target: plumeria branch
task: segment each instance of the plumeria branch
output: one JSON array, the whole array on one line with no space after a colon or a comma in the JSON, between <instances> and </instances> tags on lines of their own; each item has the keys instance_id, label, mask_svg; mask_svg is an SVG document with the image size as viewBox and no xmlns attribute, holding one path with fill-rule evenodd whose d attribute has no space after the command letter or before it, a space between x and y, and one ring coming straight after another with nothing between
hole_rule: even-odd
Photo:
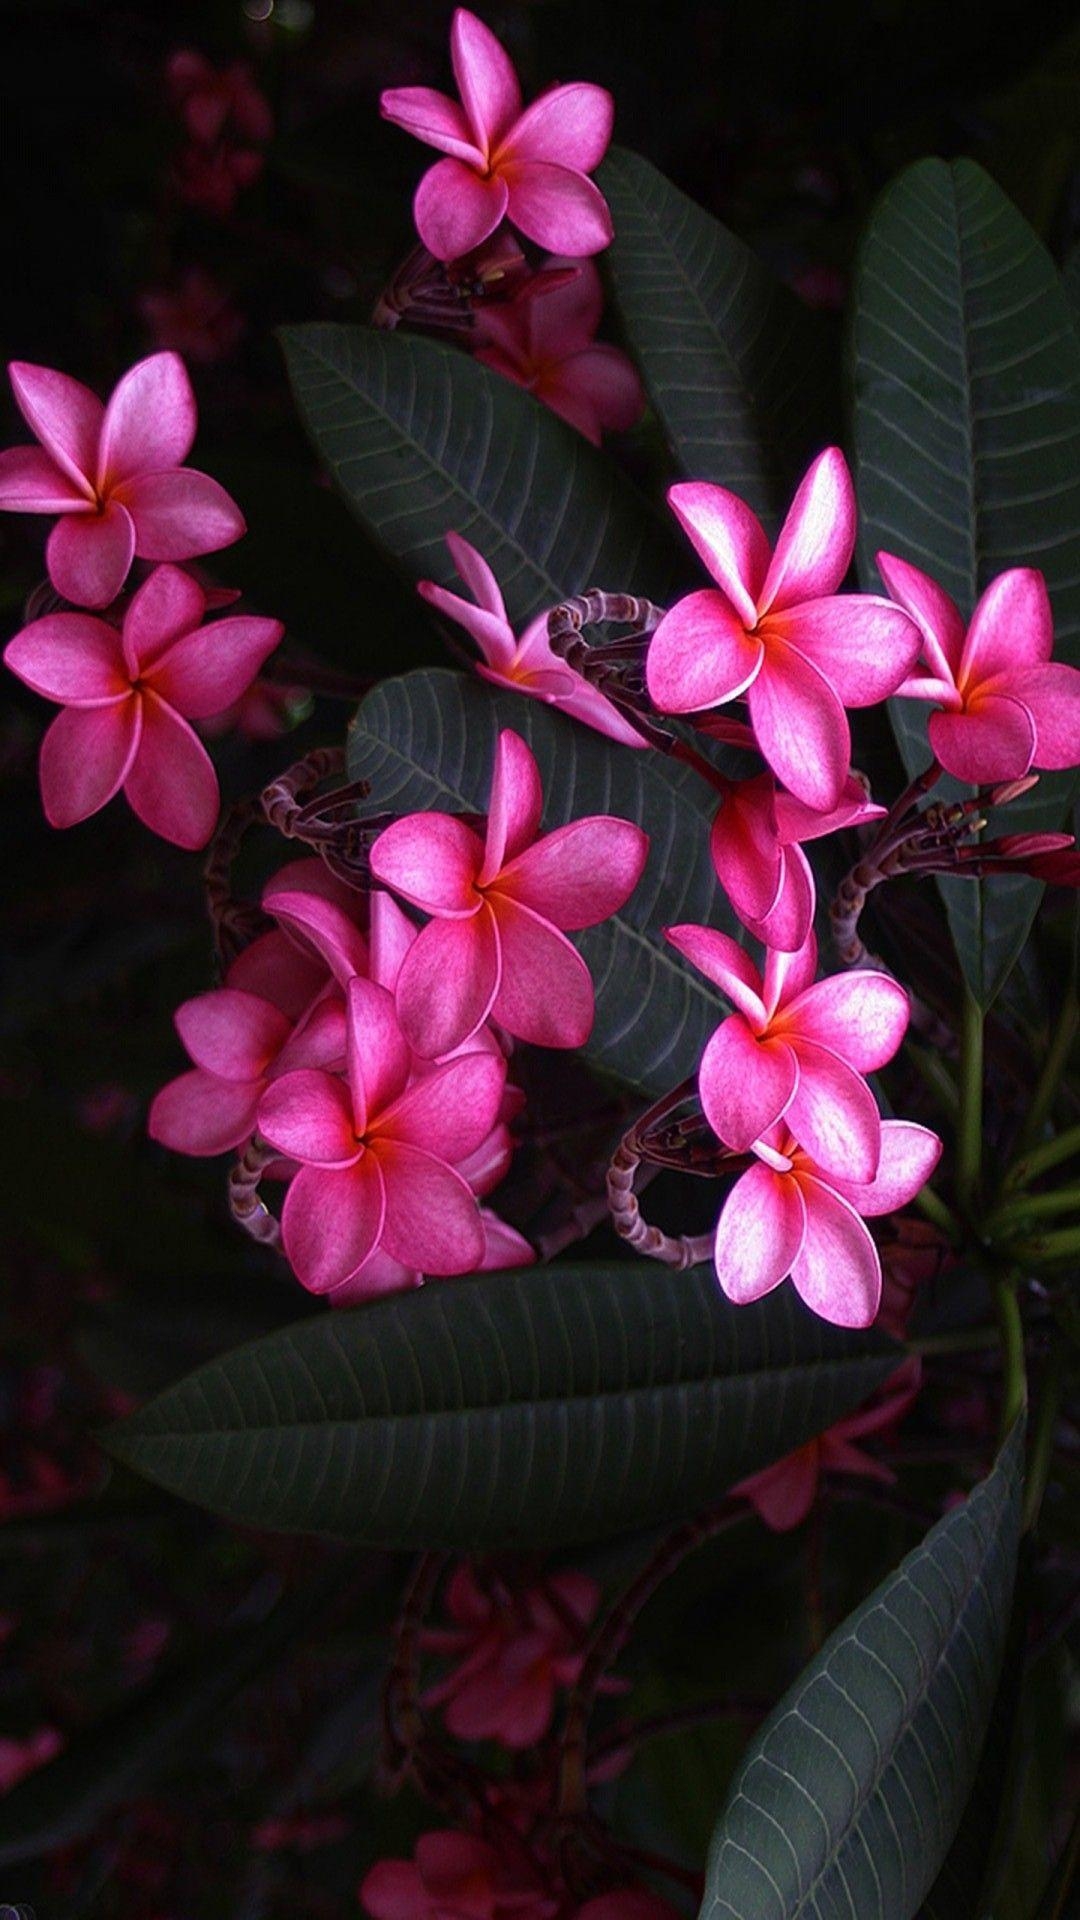
<instances>
[{"instance_id":1,"label":"plumeria branch","mask_svg":"<svg viewBox=\"0 0 1080 1920\"><path fill-rule=\"evenodd\" d=\"M666 1166L707 1177L726 1171L734 1172L747 1164L747 1156L730 1154L716 1142L699 1113L672 1121L672 1115L695 1096L696 1080L691 1078L660 1099L624 1136L611 1161L607 1177L608 1204L614 1229L634 1251L681 1270L708 1260L712 1251L713 1235L670 1235L643 1218L635 1189L643 1161L655 1167Z\"/></svg>"},{"instance_id":2,"label":"plumeria branch","mask_svg":"<svg viewBox=\"0 0 1080 1920\"><path fill-rule=\"evenodd\" d=\"M548 639L553 653L626 716L649 744L671 753L677 743L675 734L657 722L645 686L646 641L659 624L666 611L641 597L592 588L556 607L548 614ZM590 645L582 636L587 627L606 624L629 625L635 631L620 640L603 645Z\"/></svg>"}]
</instances>

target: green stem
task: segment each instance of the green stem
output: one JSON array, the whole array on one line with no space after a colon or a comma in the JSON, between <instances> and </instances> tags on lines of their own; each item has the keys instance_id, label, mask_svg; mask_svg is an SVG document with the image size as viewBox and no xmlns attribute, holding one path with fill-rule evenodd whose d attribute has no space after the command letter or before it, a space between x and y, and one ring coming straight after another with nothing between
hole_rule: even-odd
<instances>
[{"instance_id":1,"label":"green stem","mask_svg":"<svg viewBox=\"0 0 1080 1920\"><path fill-rule=\"evenodd\" d=\"M918 1074L954 1127L959 1119L959 1095L955 1080L941 1056L920 1044L909 1042L907 1049L907 1057Z\"/></svg>"},{"instance_id":2,"label":"green stem","mask_svg":"<svg viewBox=\"0 0 1080 1920\"><path fill-rule=\"evenodd\" d=\"M999 1329L994 1325L956 1332L930 1335L905 1342L908 1352L930 1358L978 1352L996 1348L999 1343Z\"/></svg>"},{"instance_id":3,"label":"green stem","mask_svg":"<svg viewBox=\"0 0 1080 1920\"><path fill-rule=\"evenodd\" d=\"M1017 1140L1017 1147L1021 1152L1036 1141L1049 1116L1080 1025L1080 1009L1074 992L1070 991L1065 998L1050 1043L1029 1109Z\"/></svg>"},{"instance_id":4,"label":"green stem","mask_svg":"<svg viewBox=\"0 0 1080 1920\"><path fill-rule=\"evenodd\" d=\"M1032 1437L1025 1484L1023 1527L1026 1532L1037 1524L1052 1459L1056 1426L1066 1372L1066 1344L1059 1337L1054 1346L1042 1385Z\"/></svg>"},{"instance_id":5,"label":"green stem","mask_svg":"<svg viewBox=\"0 0 1080 1920\"><path fill-rule=\"evenodd\" d=\"M1046 1232L1026 1241L1013 1243L1010 1248L1010 1257L1027 1265L1038 1266L1080 1254L1080 1225L1059 1230Z\"/></svg>"},{"instance_id":6,"label":"green stem","mask_svg":"<svg viewBox=\"0 0 1080 1920\"><path fill-rule=\"evenodd\" d=\"M958 1246L962 1244L964 1237L962 1225L947 1204L929 1187L924 1187L915 1198L915 1203L924 1214L949 1240L952 1244Z\"/></svg>"},{"instance_id":7,"label":"green stem","mask_svg":"<svg viewBox=\"0 0 1080 1920\"><path fill-rule=\"evenodd\" d=\"M1005 1279L998 1279L993 1283L994 1301L998 1319L1002 1363L1003 1391L1000 1425L1000 1439L1002 1444L1026 1406L1027 1392L1023 1328L1018 1297L1014 1283Z\"/></svg>"},{"instance_id":8,"label":"green stem","mask_svg":"<svg viewBox=\"0 0 1080 1920\"><path fill-rule=\"evenodd\" d=\"M1003 1183L1005 1190L1010 1191L1025 1187L1033 1180L1062 1162L1080 1153L1080 1125L1068 1129L1043 1145L1025 1154L1014 1162Z\"/></svg>"},{"instance_id":9,"label":"green stem","mask_svg":"<svg viewBox=\"0 0 1080 1920\"><path fill-rule=\"evenodd\" d=\"M1080 1208L1080 1184L1034 1195L1022 1194L1004 1203L992 1211L985 1224L988 1232L995 1234L1001 1229L1030 1218L1045 1218Z\"/></svg>"},{"instance_id":10,"label":"green stem","mask_svg":"<svg viewBox=\"0 0 1080 1920\"><path fill-rule=\"evenodd\" d=\"M983 1011L965 985L963 994L960 1066L960 1114L957 1137L956 1187L962 1211L970 1217L976 1211L982 1174L983 1119Z\"/></svg>"}]
</instances>

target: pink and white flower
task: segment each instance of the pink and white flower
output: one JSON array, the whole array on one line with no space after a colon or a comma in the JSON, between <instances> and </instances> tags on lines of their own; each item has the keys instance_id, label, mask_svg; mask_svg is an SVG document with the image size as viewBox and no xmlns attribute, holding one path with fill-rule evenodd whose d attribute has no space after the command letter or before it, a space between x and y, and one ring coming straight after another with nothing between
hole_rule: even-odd
<instances>
[{"instance_id":1,"label":"pink and white flower","mask_svg":"<svg viewBox=\"0 0 1080 1920\"><path fill-rule=\"evenodd\" d=\"M815 892L813 873L801 846L835 831L864 824L884 816L887 809L870 801L856 776L847 776L836 808L821 814L778 787L771 773L766 772L748 780L731 782L713 822L710 848L714 869L736 914L747 929L766 946L792 952L804 945L814 920Z\"/></svg>"},{"instance_id":2,"label":"pink and white flower","mask_svg":"<svg viewBox=\"0 0 1080 1920\"><path fill-rule=\"evenodd\" d=\"M618 347L595 340L603 312L603 293L599 274L591 261L585 261L568 282L546 287L543 275L534 276L512 300L480 306L476 316L476 358L525 389L598 446L605 432L627 432L640 419L645 403L644 391L632 361ZM548 264L557 269L565 263L556 259Z\"/></svg>"},{"instance_id":3,"label":"pink and white flower","mask_svg":"<svg viewBox=\"0 0 1080 1920\"><path fill-rule=\"evenodd\" d=\"M552 1725L559 1688L574 1684L580 1674L585 1633L600 1604L600 1589L594 1580L574 1570L553 1574L544 1583L499 1593L481 1585L470 1562L460 1562L447 1583L445 1602L452 1626L425 1629L421 1643L428 1651L456 1658L452 1671L425 1693L425 1706L442 1708L446 1728L457 1740L494 1740L513 1751L534 1747Z\"/></svg>"}]
</instances>

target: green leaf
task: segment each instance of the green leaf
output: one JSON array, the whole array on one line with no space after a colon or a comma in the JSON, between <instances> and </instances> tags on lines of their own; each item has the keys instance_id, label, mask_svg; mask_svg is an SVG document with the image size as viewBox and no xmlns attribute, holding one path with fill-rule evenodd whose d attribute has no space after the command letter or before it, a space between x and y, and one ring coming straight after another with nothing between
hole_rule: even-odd
<instances>
[{"instance_id":1,"label":"green leaf","mask_svg":"<svg viewBox=\"0 0 1080 1920\"><path fill-rule=\"evenodd\" d=\"M500 581L511 620L519 623L589 585L644 594L659 602L670 596L687 566L673 534L610 460L526 392L466 354L423 338L356 327L317 324L284 329L281 338L295 397L316 449L366 529L413 575L460 587L444 539L455 530L480 549Z\"/></svg>"},{"instance_id":2,"label":"green leaf","mask_svg":"<svg viewBox=\"0 0 1080 1920\"><path fill-rule=\"evenodd\" d=\"M604 258L611 273L626 333L679 466L688 476L725 485L745 499L773 530L808 459L830 435L835 383L829 366L829 329L784 287L750 248L637 154L614 148L597 175L614 213L615 240Z\"/></svg>"},{"instance_id":3,"label":"green leaf","mask_svg":"<svg viewBox=\"0 0 1080 1920\"><path fill-rule=\"evenodd\" d=\"M380 683L361 704L349 736L349 775L371 781L371 809L486 811L497 733L506 726L518 731L537 757L545 794L545 831L590 813L613 814L638 822L650 835L650 856L642 879L624 909L599 926L573 936L594 975L597 1006L595 1027L583 1050L590 1062L654 1098L695 1071L705 1043L725 1010L713 989L687 966L663 936L663 927L685 921L719 924L736 934L740 931L715 879L709 854L709 831L717 797L693 770L654 754L626 749L533 700L447 671L419 672Z\"/></svg>"},{"instance_id":4,"label":"green leaf","mask_svg":"<svg viewBox=\"0 0 1080 1920\"><path fill-rule=\"evenodd\" d=\"M949 1851L974 1779L998 1678L1009 1617L1020 1527L1023 1431L1015 1427L991 1473L962 1507L950 1513L829 1639L754 1739L734 1781L711 1847L702 1920L820 1920L843 1913L864 1920L912 1920Z\"/></svg>"},{"instance_id":5,"label":"green leaf","mask_svg":"<svg viewBox=\"0 0 1080 1920\"><path fill-rule=\"evenodd\" d=\"M954 596L966 618L991 578L1008 567L1031 564L1044 570L1054 608L1058 657L1080 666L1080 344L1058 274L1037 236L988 175L972 162L926 160L908 169L887 189L872 217L857 271L851 348L857 487L860 510L859 571L865 587L880 588L874 557L879 548L897 553L931 574ZM957 951L972 992L984 1007L992 1001L1025 943L1043 889L1035 880L1013 877L981 883L945 879L941 886ZM1072 774L1043 775L1036 789L1001 815L1000 831L1025 832L1061 827L1073 789ZM896 700L890 704L897 741L910 774L927 765L926 706Z\"/></svg>"},{"instance_id":6,"label":"green leaf","mask_svg":"<svg viewBox=\"0 0 1080 1920\"><path fill-rule=\"evenodd\" d=\"M731 1308L708 1268L677 1274L644 1261L484 1274L316 1317L209 1363L110 1431L107 1444L121 1460L185 1498L258 1527L338 1533L393 1547L492 1549L592 1540L685 1517L720 1497L733 1482L793 1449L865 1399L896 1364L899 1350L877 1333L845 1334L810 1315L786 1287L755 1307Z\"/></svg>"}]
</instances>

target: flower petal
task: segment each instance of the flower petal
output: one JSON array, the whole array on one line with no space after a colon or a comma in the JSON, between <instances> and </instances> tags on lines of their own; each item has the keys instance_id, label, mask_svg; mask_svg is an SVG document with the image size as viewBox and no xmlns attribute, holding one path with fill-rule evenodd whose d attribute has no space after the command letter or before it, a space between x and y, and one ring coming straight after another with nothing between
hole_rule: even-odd
<instances>
[{"instance_id":1,"label":"flower petal","mask_svg":"<svg viewBox=\"0 0 1080 1920\"><path fill-rule=\"evenodd\" d=\"M488 813L484 859L477 885L485 887L495 880L501 869L525 850L535 838L542 812L543 796L538 767L534 757L524 740L512 730L502 729L497 742Z\"/></svg>"},{"instance_id":2,"label":"flower petal","mask_svg":"<svg viewBox=\"0 0 1080 1920\"><path fill-rule=\"evenodd\" d=\"M422 242L436 258L447 263L473 251L495 230L507 210L510 195L505 181L499 176L483 177L463 161L448 156L429 169L421 180L413 200L414 220Z\"/></svg>"},{"instance_id":3,"label":"flower petal","mask_svg":"<svg viewBox=\"0 0 1080 1920\"><path fill-rule=\"evenodd\" d=\"M143 722L139 747L124 784L125 795L136 814L152 831L174 844L193 851L205 847L215 828L220 808L220 795L216 774L206 750L185 720L148 689L141 699Z\"/></svg>"},{"instance_id":4,"label":"flower petal","mask_svg":"<svg viewBox=\"0 0 1080 1920\"><path fill-rule=\"evenodd\" d=\"M505 1062L497 1054L486 1052L465 1053L416 1080L380 1113L371 1135L437 1151L439 1157L453 1166L475 1152L488 1136L496 1122L506 1073Z\"/></svg>"},{"instance_id":5,"label":"flower petal","mask_svg":"<svg viewBox=\"0 0 1080 1920\"><path fill-rule=\"evenodd\" d=\"M932 578L906 561L885 552L879 552L876 557L877 565L890 596L911 614L920 630L925 658L934 676L953 685L959 673L965 635L964 622L956 604L948 593Z\"/></svg>"},{"instance_id":6,"label":"flower petal","mask_svg":"<svg viewBox=\"0 0 1080 1920\"><path fill-rule=\"evenodd\" d=\"M740 1483L731 1490L734 1495L740 1495L750 1502L765 1525L775 1532L789 1531L802 1523L812 1509L820 1481L821 1461L820 1442L815 1438L770 1467Z\"/></svg>"},{"instance_id":7,"label":"flower petal","mask_svg":"<svg viewBox=\"0 0 1080 1920\"><path fill-rule=\"evenodd\" d=\"M140 702L134 698L96 708L64 708L51 724L41 742L40 779L44 812L51 826L61 828L72 826L100 810L122 787L139 746L141 727Z\"/></svg>"},{"instance_id":8,"label":"flower petal","mask_svg":"<svg viewBox=\"0 0 1080 1920\"><path fill-rule=\"evenodd\" d=\"M829 447L817 457L800 483L776 544L759 600L759 611L780 610L805 601L835 594L849 568L854 548L856 528L856 506L853 486L844 456L838 447Z\"/></svg>"},{"instance_id":9,"label":"flower petal","mask_svg":"<svg viewBox=\"0 0 1080 1920\"><path fill-rule=\"evenodd\" d=\"M881 1123L881 1154L877 1173L871 1182L864 1184L834 1177L829 1183L861 1214L868 1217L889 1214L907 1205L921 1189L934 1171L942 1151L942 1142L931 1130L910 1122L886 1120Z\"/></svg>"},{"instance_id":10,"label":"flower petal","mask_svg":"<svg viewBox=\"0 0 1080 1920\"><path fill-rule=\"evenodd\" d=\"M780 1021L776 1020L779 1009L781 1017L786 1005L810 987L816 976L818 961L818 950L815 933L810 928L805 940L798 949L770 949L766 955L763 988L763 998L767 1019L779 1029Z\"/></svg>"},{"instance_id":11,"label":"flower petal","mask_svg":"<svg viewBox=\"0 0 1080 1920\"><path fill-rule=\"evenodd\" d=\"M723 798L715 816L710 834L710 852L715 872L740 919L765 917L778 902L782 880L782 860L776 821L773 777L767 773L732 785Z\"/></svg>"},{"instance_id":12,"label":"flower petal","mask_svg":"<svg viewBox=\"0 0 1080 1920\"><path fill-rule=\"evenodd\" d=\"M996 694L974 700L961 712L937 711L931 714L928 727L930 745L942 767L956 777L976 785L1021 778L1031 767L1036 747L1036 734L1033 719L1026 706L1016 699Z\"/></svg>"},{"instance_id":13,"label":"flower petal","mask_svg":"<svg viewBox=\"0 0 1080 1920\"><path fill-rule=\"evenodd\" d=\"M1039 666L1050 660L1053 644L1053 618L1044 577L1036 568L1013 568L997 576L984 591L975 608L964 645L958 678L961 690L968 694L980 683L1000 675L1012 679L1019 669Z\"/></svg>"},{"instance_id":14,"label":"flower petal","mask_svg":"<svg viewBox=\"0 0 1080 1920\"><path fill-rule=\"evenodd\" d=\"M767 648L762 670L748 691L751 724L764 758L780 780L799 799L821 812L836 806L848 774L850 758L850 734L843 706L818 669L793 646L776 643Z\"/></svg>"},{"instance_id":15,"label":"flower petal","mask_svg":"<svg viewBox=\"0 0 1080 1920\"><path fill-rule=\"evenodd\" d=\"M201 719L224 710L241 697L284 635L284 626L276 620L245 616L222 619L178 639L144 676L166 700L187 718Z\"/></svg>"},{"instance_id":16,"label":"flower petal","mask_svg":"<svg viewBox=\"0 0 1080 1920\"><path fill-rule=\"evenodd\" d=\"M366 974L368 969L368 950L362 934L345 910L332 901L300 889L278 889L272 881L264 892L262 904L289 932L294 934L322 960L343 988L355 974Z\"/></svg>"},{"instance_id":17,"label":"flower petal","mask_svg":"<svg viewBox=\"0 0 1080 1920\"><path fill-rule=\"evenodd\" d=\"M1016 677L1015 691L1034 722L1036 738L1033 765L1045 770L1068 770L1080 764L1080 671L1066 664L1050 662Z\"/></svg>"},{"instance_id":18,"label":"flower petal","mask_svg":"<svg viewBox=\"0 0 1080 1920\"><path fill-rule=\"evenodd\" d=\"M799 1253L805 1233L805 1205L798 1180L757 1163L738 1179L725 1200L716 1228L714 1258L717 1277L724 1294L739 1306L763 1297L784 1281Z\"/></svg>"},{"instance_id":19,"label":"flower petal","mask_svg":"<svg viewBox=\"0 0 1080 1920\"><path fill-rule=\"evenodd\" d=\"M485 856L477 835L461 819L439 812L423 812L409 815L392 823L374 840L370 857L372 873L379 881L428 913L449 917L467 917L476 913L480 901L474 886Z\"/></svg>"},{"instance_id":20,"label":"flower petal","mask_svg":"<svg viewBox=\"0 0 1080 1920\"><path fill-rule=\"evenodd\" d=\"M668 503L708 571L723 591L746 628L757 625L757 604L769 563L769 544L764 529L755 514L739 497L725 488L706 482L678 483L668 491Z\"/></svg>"},{"instance_id":21,"label":"flower petal","mask_svg":"<svg viewBox=\"0 0 1080 1920\"><path fill-rule=\"evenodd\" d=\"M736 698L754 682L764 659L763 643L748 632L723 592L704 588L680 599L661 620L650 641L646 659L646 677L649 694L655 706L663 713L686 713L705 710Z\"/></svg>"},{"instance_id":22,"label":"flower petal","mask_svg":"<svg viewBox=\"0 0 1080 1920\"><path fill-rule=\"evenodd\" d=\"M183 362L175 352L159 352L136 363L117 384L106 406L99 441L97 482L102 493L133 475L176 467L186 458L195 437L197 418L195 397Z\"/></svg>"},{"instance_id":23,"label":"flower petal","mask_svg":"<svg viewBox=\"0 0 1080 1920\"><path fill-rule=\"evenodd\" d=\"M135 549L140 558L157 561L181 561L220 550L238 540L246 530L246 522L235 502L218 482L196 470L180 467L166 472L144 473L115 487L111 498L127 507L135 527Z\"/></svg>"},{"instance_id":24,"label":"flower petal","mask_svg":"<svg viewBox=\"0 0 1080 1920\"><path fill-rule=\"evenodd\" d=\"M776 1022L776 1030L814 1042L831 1050L860 1074L880 1069L894 1057L906 1032L910 1016L909 996L901 984L880 971L862 970L829 976L810 986L789 1002Z\"/></svg>"},{"instance_id":25,"label":"flower petal","mask_svg":"<svg viewBox=\"0 0 1080 1920\"><path fill-rule=\"evenodd\" d=\"M135 551L135 534L132 520L122 505L112 501L102 512L64 515L52 529L46 547L47 568L53 585L64 598L86 608L100 608L110 605L120 592L127 577Z\"/></svg>"},{"instance_id":26,"label":"flower petal","mask_svg":"<svg viewBox=\"0 0 1080 1920\"><path fill-rule=\"evenodd\" d=\"M422 86L411 86L384 90L380 97L380 115L429 145L461 160L474 167L483 168L486 163L485 152L477 143L467 117L460 104L437 90Z\"/></svg>"},{"instance_id":27,"label":"flower petal","mask_svg":"<svg viewBox=\"0 0 1080 1920\"><path fill-rule=\"evenodd\" d=\"M881 1123L876 1101L865 1080L829 1049L791 1035L788 1040L799 1062L799 1084L784 1118L792 1133L826 1178L847 1176L867 1183L875 1177L881 1157Z\"/></svg>"},{"instance_id":28,"label":"flower petal","mask_svg":"<svg viewBox=\"0 0 1080 1920\"><path fill-rule=\"evenodd\" d=\"M595 1011L593 982L587 965L565 935L529 908L501 896L492 897L492 909L497 925L501 957L501 974L490 1017L517 1038L536 1045L570 1049L583 1045L592 1028Z\"/></svg>"},{"instance_id":29,"label":"flower petal","mask_svg":"<svg viewBox=\"0 0 1080 1920\"><path fill-rule=\"evenodd\" d=\"M260 1080L290 1035L292 1023L270 1002L242 990L227 987L216 989L182 1003L173 1016L177 1031L193 1063L222 1080L251 1082Z\"/></svg>"},{"instance_id":30,"label":"flower petal","mask_svg":"<svg viewBox=\"0 0 1080 1920\"><path fill-rule=\"evenodd\" d=\"M264 1138L284 1155L303 1164L338 1168L352 1166L362 1152L355 1133L349 1089L342 1079L318 1069L298 1069L279 1077L267 1086L259 1104L258 1127Z\"/></svg>"},{"instance_id":31,"label":"flower petal","mask_svg":"<svg viewBox=\"0 0 1080 1920\"><path fill-rule=\"evenodd\" d=\"M830 1187L807 1175L798 1176L805 1204L806 1228L803 1243L791 1266L791 1278L800 1296L810 1309L832 1324L850 1328L864 1328L874 1323L881 1296L881 1265L872 1237L853 1207Z\"/></svg>"},{"instance_id":32,"label":"flower petal","mask_svg":"<svg viewBox=\"0 0 1080 1920\"><path fill-rule=\"evenodd\" d=\"M450 46L453 72L476 141L486 155L491 153L521 112L521 94L516 72L508 55L496 36L475 14L463 7L457 7L452 18Z\"/></svg>"},{"instance_id":33,"label":"flower petal","mask_svg":"<svg viewBox=\"0 0 1080 1920\"><path fill-rule=\"evenodd\" d=\"M751 957L732 937L719 931L688 923L664 928L665 937L699 971L719 988L756 1032L767 1024L761 976Z\"/></svg>"},{"instance_id":34,"label":"flower petal","mask_svg":"<svg viewBox=\"0 0 1080 1920\"><path fill-rule=\"evenodd\" d=\"M371 1920L416 1920L416 1915L427 1912L428 1896L419 1871L412 1861L385 1859L377 1862L365 1876L360 1889L360 1902Z\"/></svg>"},{"instance_id":35,"label":"flower petal","mask_svg":"<svg viewBox=\"0 0 1080 1920\"><path fill-rule=\"evenodd\" d=\"M42 447L35 446L18 446L0 451L0 510L44 513L89 512L94 510L94 504L86 489L78 486Z\"/></svg>"},{"instance_id":36,"label":"flower petal","mask_svg":"<svg viewBox=\"0 0 1080 1920\"><path fill-rule=\"evenodd\" d=\"M162 654L179 638L198 626L205 610L206 596L192 575L175 565L161 565L154 570L133 595L123 622L123 636L125 653L133 679L156 664Z\"/></svg>"},{"instance_id":37,"label":"flower petal","mask_svg":"<svg viewBox=\"0 0 1080 1920\"><path fill-rule=\"evenodd\" d=\"M544 161L515 159L501 163L499 177L508 191L506 211L511 222L527 237L550 252L576 258L592 256L606 248L613 238L613 226L606 200L593 181L573 168Z\"/></svg>"},{"instance_id":38,"label":"flower petal","mask_svg":"<svg viewBox=\"0 0 1080 1920\"><path fill-rule=\"evenodd\" d=\"M734 1015L717 1027L704 1049L698 1076L698 1089L704 1114L719 1139L737 1152L745 1152L784 1115L789 1116L799 1080L799 1069L795 1054L783 1041L759 1041L740 1015Z\"/></svg>"},{"instance_id":39,"label":"flower petal","mask_svg":"<svg viewBox=\"0 0 1080 1920\"><path fill-rule=\"evenodd\" d=\"M46 451L85 496L92 495L96 468L98 438L105 411L100 400L87 386L63 373L30 363L12 362L8 368L15 400L23 416Z\"/></svg>"},{"instance_id":40,"label":"flower petal","mask_svg":"<svg viewBox=\"0 0 1080 1920\"><path fill-rule=\"evenodd\" d=\"M416 1146L380 1137L377 1154L385 1185L386 1209L381 1239L388 1253L427 1274L456 1274L478 1269L484 1253L484 1237L477 1202L464 1178L440 1159Z\"/></svg>"},{"instance_id":41,"label":"flower petal","mask_svg":"<svg viewBox=\"0 0 1080 1920\"><path fill-rule=\"evenodd\" d=\"M327 1293L351 1277L380 1243L385 1207L382 1176L375 1156L366 1152L355 1164L345 1168L303 1166L290 1182L282 1212L282 1233L286 1254L299 1280L310 1292Z\"/></svg>"},{"instance_id":42,"label":"flower petal","mask_svg":"<svg viewBox=\"0 0 1080 1920\"><path fill-rule=\"evenodd\" d=\"M441 1057L466 1042L489 1015L500 979L499 946L492 914L486 906L474 918L437 920L424 927L401 965L396 988L397 1011L404 1033L416 1052L427 1058Z\"/></svg>"},{"instance_id":43,"label":"flower petal","mask_svg":"<svg viewBox=\"0 0 1080 1920\"><path fill-rule=\"evenodd\" d=\"M848 594L803 602L768 615L768 631L795 646L819 670L846 708L872 706L894 694L917 660L921 637L917 625L903 610L874 595Z\"/></svg>"},{"instance_id":44,"label":"flower petal","mask_svg":"<svg viewBox=\"0 0 1080 1920\"><path fill-rule=\"evenodd\" d=\"M812 926L815 908L815 890L812 872L806 857L798 845L782 849L781 885L775 901L766 914L759 919L739 913L748 930L768 947L793 952L803 945Z\"/></svg>"},{"instance_id":45,"label":"flower petal","mask_svg":"<svg viewBox=\"0 0 1080 1920\"><path fill-rule=\"evenodd\" d=\"M624 905L639 881L648 857L649 839L642 829L629 822L609 816L594 816L575 821L548 834L528 847L499 873L496 889L500 898L514 899L565 931L597 925Z\"/></svg>"},{"instance_id":46,"label":"flower petal","mask_svg":"<svg viewBox=\"0 0 1080 1920\"><path fill-rule=\"evenodd\" d=\"M92 616L74 613L56 613L31 623L10 641L3 655L5 664L32 690L58 703L85 706L108 704L131 693L130 680L126 671L119 636L115 628Z\"/></svg>"},{"instance_id":47,"label":"flower petal","mask_svg":"<svg viewBox=\"0 0 1080 1920\"><path fill-rule=\"evenodd\" d=\"M607 90L592 83L578 82L553 87L541 95L517 118L498 158L547 161L588 174L600 164L610 144L614 121L614 100Z\"/></svg>"},{"instance_id":48,"label":"flower petal","mask_svg":"<svg viewBox=\"0 0 1080 1920\"><path fill-rule=\"evenodd\" d=\"M369 978L394 993L402 962L418 936L418 928L401 910L391 895L381 889L374 889L369 896Z\"/></svg>"},{"instance_id":49,"label":"flower petal","mask_svg":"<svg viewBox=\"0 0 1080 1920\"><path fill-rule=\"evenodd\" d=\"M255 1131L261 1083L228 1082L198 1068L174 1079L159 1091L151 1103L147 1125L150 1137L171 1150L197 1157L211 1157L230 1151L246 1142Z\"/></svg>"},{"instance_id":50,"label":"flower petal","mask_svg":"<svg viewBox=\"0 0 1080 1920\"><path fill-rule=\"evenodd\" d=\"M513 661L516 649L515 635L506 618L474 605L460 596L434 582L423 580L417 583L417 591L423 599L445 617L464 628L476 642L488 666L507 668Z\"/></svg>"},{"instance_id":51,"label":"flower petal","mask_svg":"<svg viewBox=\"0 0 1080 1920\"><path fill-rule=\"evenodd\" d=\"M231 964L225 977L225 984L270 1001L291 1020L298 1020L326 982L326 973L320 963L300 952L284 933L276 930L259 936L246 947Z\"/></svg>"},{"instance_id":52,"label":"flower petal","mask_svg":"<svg viewBox=\"0 0 1080 1920\"><path fill-rule=\"evenodd\" d=\"M409 1077L411 1063L408 1045L400 1025L392 993L370 980L354 976L347 988L347 1060L357 1134L364 1134L375 1127L381 1114L401 1095Z\"/></svg>"}]
</instances>

